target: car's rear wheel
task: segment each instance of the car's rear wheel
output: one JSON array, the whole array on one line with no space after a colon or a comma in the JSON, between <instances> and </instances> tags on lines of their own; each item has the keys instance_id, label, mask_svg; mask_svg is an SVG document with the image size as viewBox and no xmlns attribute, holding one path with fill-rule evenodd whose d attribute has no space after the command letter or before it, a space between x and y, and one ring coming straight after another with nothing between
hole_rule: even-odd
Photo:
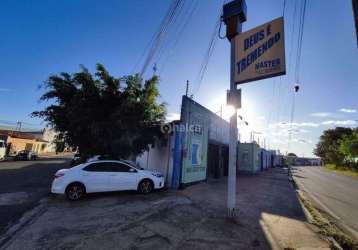
<instances>
[{"instance_id":1,"label":"car's rear wheel","mask_svg":"<svg viewBox=\"0 0 358 250\"><path fill-rule=\"evenodd\" d=\"M68 199L72 201L76 201L82 199L86 193L85 188L82 183L72 183L74 184L70 184L66 189L66 195Z\"/></svg>"},{"instance_id":2,"label":"car's rear wheel","mask_svg":"<svg viewBox=\"0 0 358 250\"><path fill-rule=\"evenodd\" d=\"M147 179L144 180L143 180L139 183L138 187L138 191L143 194L147 194L152 192L154 188L153 182L151 180Z\"/></svg>"}]
</instances>

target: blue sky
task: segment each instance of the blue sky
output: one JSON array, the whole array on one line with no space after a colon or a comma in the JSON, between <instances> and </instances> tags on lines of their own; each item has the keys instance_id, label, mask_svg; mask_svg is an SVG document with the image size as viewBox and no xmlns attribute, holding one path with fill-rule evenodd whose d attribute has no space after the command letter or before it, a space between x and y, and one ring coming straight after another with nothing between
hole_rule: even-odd
<instances>
[{"instance_id":1,"label":"blue sky","mask_svg":"<svg viewBox=\"0 0 358 250\"><path fill-rule=\"evenodd\" d=\"M120 0L114 1L70 0L19 1L2 0L0 11L0 103L1 107L0 120L23 121L32 124L40 124L39 120L30 118L29 114L35 110L41 109L46 104L37 102L42 92L38 87L49 75L61 72L76 72L81 64L93 70L97 62L103 63L113 75L119 76L133 73L139 71L143 62L143 51L157 29L170 3L170 0ZM305 156L312 155L312 149L322 131L336 125L357 126L358 56L351 2L347 0L314 1L308 0L302 51L300 78L301 89L297 96L292 139L289 150ZM214 111L220 111L220 105L225 104L225 94L229 84L229 44L227 40L218 40L200 89L196 80L212 32L222 6L222 0L186 0L182 14L164 40L165 47L160 54L155 57L161 79L160 90L163 100L168 103L168 114L173 118L179 113L181 97L185 92L186 79L190 81L190 93L195 92L194 99ZM250 131L257 131L261 133L261 142L265 138L270 147L287 151L287 132L292 99L293 72L294 66L288 62L290 51L295 59L297 32L296 25L292 48L292 24L295 0L289 0L286 5L285 20L286 55L288 75L241 85L243 93L242 109L238 112L249 122L249 126L238 125L243 140L249 140ZM282 15L283 0L247 0L248 19L242 30L247 30ZM196 11L181 34L179 25L184 22L185 9L194 6ZM151 75L153 70L149 69L146 76Z\"/></svg>"}]
</instances>

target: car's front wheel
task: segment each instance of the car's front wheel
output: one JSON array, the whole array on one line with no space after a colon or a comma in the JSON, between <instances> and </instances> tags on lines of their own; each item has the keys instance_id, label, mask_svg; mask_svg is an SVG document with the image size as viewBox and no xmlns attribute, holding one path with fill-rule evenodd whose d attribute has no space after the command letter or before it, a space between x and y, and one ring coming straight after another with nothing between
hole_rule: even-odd
<instances>
[{"instance_id":1,"label":"car's front wheel","mask_svg":"<svg viewBox=\"0 0 358 250\"><path fill-rule=\"evenodd\" d=\"M74 183L72 184L71 184L67 187L65 192L68 199L72 201L76 201L82 199L84 196L86 192L85 191L85 187L80 183Z\"/></svg>"},{"instance_id":2,"label":"car's front wheel","mask_svg":"<svg viewBox=\"0 0 358 250\"><path fill-rule=\"evenodd\" d=\"M151 180L147 179L144 180L143 180L139 183L138 187L138 191L143 194L147 194L152 192L154 188L153 182Z\"/></svg>"}]
</instances>

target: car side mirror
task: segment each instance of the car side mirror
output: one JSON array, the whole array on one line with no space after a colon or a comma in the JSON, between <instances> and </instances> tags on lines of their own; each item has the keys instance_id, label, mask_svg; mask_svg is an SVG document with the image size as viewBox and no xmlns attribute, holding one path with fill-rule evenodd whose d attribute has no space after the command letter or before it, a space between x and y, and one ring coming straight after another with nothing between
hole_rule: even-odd
<instances>
[{"instance_id":1,"label":"car side mirror","mask_svg":"<svg viewBox=\"0 0 358 250\"><path fill-rule=\"evenodd\" d=\"M129 172L133 173L137 172L135 169L131 168L130 167Z\"/></svg>"}]
</instances>

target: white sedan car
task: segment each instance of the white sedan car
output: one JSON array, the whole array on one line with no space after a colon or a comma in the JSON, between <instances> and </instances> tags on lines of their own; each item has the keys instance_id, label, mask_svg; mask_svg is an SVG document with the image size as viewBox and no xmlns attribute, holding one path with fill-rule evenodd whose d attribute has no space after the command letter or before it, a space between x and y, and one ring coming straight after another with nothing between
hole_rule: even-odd
<instances>
[{"instance_id":1,"label":"white sedan car","mask_svg":"<svg viewBox=\"0 0 358 250\"><path fill-rule=\"evenodd\" d=\"M137 190L142 193L145 194L149 193L155 189L159 189L164 187L164 178L162 174L153 171L140 169L128 161L101 160L97 161L89 162L75 166L69 169L62 169L57 171L52 183L51 192L57 194L65 194L69 200L79 200L87 193L115 191L130 190Z\"/></svg>"}]
</instances>

